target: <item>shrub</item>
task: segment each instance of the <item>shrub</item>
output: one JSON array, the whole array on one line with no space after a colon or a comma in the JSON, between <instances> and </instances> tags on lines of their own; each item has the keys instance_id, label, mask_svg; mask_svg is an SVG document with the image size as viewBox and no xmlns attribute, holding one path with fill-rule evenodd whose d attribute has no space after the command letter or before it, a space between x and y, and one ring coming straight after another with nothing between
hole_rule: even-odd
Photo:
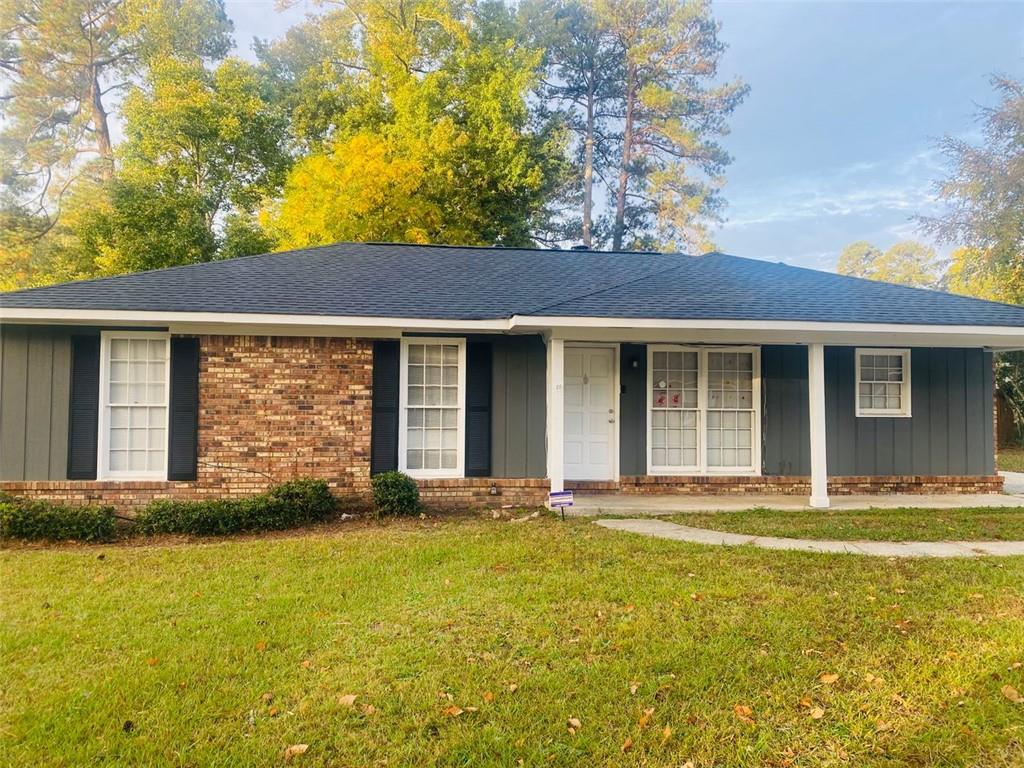
<instances>
[{"instance_id":1,"label":"shrub","mask_svg":"<svg viewBox=\"0 0 1024 768\"><path fill-rule=\"evenodd\" d=\"M114 508L107 506L75 506L55 503L43 500L14 499L8 496L0 505L0 538L15 538L29 540L50 540L109 541L114 537L116 524Z\"/></svg>"},{"instance_id":2,"label":"shrub","mask_svg":"<svg viewBox=\"0 0 1024 768\"><path fill-rule=\"evenodd\" d=\"M326 482L322 480L304 478L286 482L276 486L269 491L269 495L285 503L296 507L299 516L303 521L314 522L321 521L329 518L337 511L338 503L336 498L331 492Z\"/></svg>"},{"instance_id":3,"label":"shrub","mask_svg":"<svg viewBox=\"0 0 1024 768\"><path fill-rule=\"evenodd\" d=\"M239 532L286 529L329 518L336 510L336 501L325 482L319 480L301 479L278 485L263 494L237 499L217 499L198 501L183 501L164 499L152 501L136 518L140 531L147 534L164 533L179 533L199 535L220 535Z\"/></svg>"},{"instance_id":4,"label":"shrub","mask_svg":"<svg viewBox=\"0 0 1024 768\"><path fill-rule=\"evenodd\" d=\"M420 512L420 502L418 486L415 481L406 474L396 471L389 471L374 476L371 480L371 488L373 496L376 514L380 516L387 515L412 515Z\"/></svg>"}]
</instances>

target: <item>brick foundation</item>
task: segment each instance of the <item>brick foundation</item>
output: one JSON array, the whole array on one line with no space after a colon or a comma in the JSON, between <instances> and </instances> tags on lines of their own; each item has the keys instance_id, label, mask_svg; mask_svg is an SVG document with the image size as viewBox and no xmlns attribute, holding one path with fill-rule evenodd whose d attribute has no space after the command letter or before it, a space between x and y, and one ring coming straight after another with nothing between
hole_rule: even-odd
<instances>
[{"instance_id":1,"label":"brick foundation","mask_svg":"<svg viewBox=\"0 0 1024 768\"><path fill-rule=\"evenodd\" d=\"M528 507L542 506L546 503L550 484L546 478L464 478L462 479L431 479L418 481L422 501L427 507L442 509L480 507L523 506ZM492 484L498 493L491 494Z\"/></svg>"},{"instance_id":2,"label":"brick foundation","mask_svg":"<svg viewBox=\"0 0 1024 768\"><path fill-rule=\"evenodd\" d=\"M680 477L658 476L623 476L619 482L567 482L566 486L582 493L617 493L699 495L810 495L810 479L805 476L764 476L702 476ZM912 494L981 494L1002 492L1003 477L993 476L842 476L828 478L829 495Z\"/></svg>"}]
</instances>

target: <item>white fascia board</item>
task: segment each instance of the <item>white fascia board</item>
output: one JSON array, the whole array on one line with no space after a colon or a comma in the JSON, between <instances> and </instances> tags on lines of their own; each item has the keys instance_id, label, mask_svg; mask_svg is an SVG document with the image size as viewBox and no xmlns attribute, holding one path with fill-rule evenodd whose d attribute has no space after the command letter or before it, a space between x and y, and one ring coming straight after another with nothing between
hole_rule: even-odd
<instances>
[{"instance_id":1,"label":"white fascia board","mask_svg":"<svg viewBox=\"0 0 1024 768\"><path fill-rule=\"evenodd\" d=\"M295 335L295 328L307 332L321 333L331 327L362 332L366 329L387 329L394 332L427 330L497 332L510 330L509 319L467 320L357 316L334 316L246 313L188 312L170 312L130 310L10 308L0 306L0 320L11 322L83 324L136 325L194 329L203 328L223 333L225 327L244 328L251 333L256 325L277 333L290 328L289 335Z\"/></svg>"},{"instance_id":2,"label":"white fascia board","mask_svg":"<svg viewBox=\"0 0 1024 768\"><path fill-rule=\"evenodd\" d=\"M0 321L47 324L79 324L168 328L174 333L245 333L261 335L310 335L396 337L406 332L544 333L547 337L579 341L729 343L818 343L886 346L896 343L905 346L985 347L1004 350L1024 348L1024 327L843 323L796 321L575 317L519 315L508 318L473 320L354 316L327 316L288 314L193 312L168 312L137 310L18 308L0 306Z\"/></svg>"},{"instance_id":3,"label":"white fascia board","mask_svg":"<svg viewBox=\"0 0 1024 768\"><path fill-rule=\"evenodd\" d=\"M530 316L513 316L513 327L522 332L529 329L548 332L554 337L577 340L672 342L682 339L692 342L719 343L825 343L829 344L890 345L896 342L909 346L984 347L999 349L1020 348L1024 343L1024 327L812 322L804 321L778 321L630 318L597 318Z\"/></svg>"}]
</instances>

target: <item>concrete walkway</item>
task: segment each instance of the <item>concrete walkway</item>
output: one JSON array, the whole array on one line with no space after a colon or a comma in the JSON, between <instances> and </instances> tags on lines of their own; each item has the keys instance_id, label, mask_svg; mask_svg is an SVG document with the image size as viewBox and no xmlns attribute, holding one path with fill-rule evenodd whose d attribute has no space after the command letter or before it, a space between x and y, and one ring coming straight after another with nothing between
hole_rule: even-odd
<instances>
[{"instance_id":1,"label":"concrete walkway","mask_svg":"<svg viewBox=\"0 0 1024 768\"><path fill-rule=\"evenodd\" d=\"M670 515L682 512L727 512L761 508L779 511L798 511L811 509L806 496L784 495L723 495L711 496L663 494L581 494L576 497L574 506L565 510L568 516L653 516ZM1008 492L1001 494L927 495L909 494L871 495L836 495L831 497L831 510L891 509L896 508L945 509L980 507L1024 507L1024 495L1012 495ZM1020 493L1024 494L1024 475L1022 473Z\"/></svg>"},{"instance_id":2,"label":"concrete walkway","mask_svg":"<svg viewBox=\"0 0 1024 768\"><path fill-rule=\"evenodd\" d=\"M968 541L916 542L857 541L813 540L760 536L723 532L680 525L662 520L645 518L641 519L604 519L595 521L597 525L614 530L625 531L651 537L702 544L733 546L748 545L768 549L832 553L845 553L889 557L967 557L1024 555L1024 541Z\"/></svg>"}]
</instances>

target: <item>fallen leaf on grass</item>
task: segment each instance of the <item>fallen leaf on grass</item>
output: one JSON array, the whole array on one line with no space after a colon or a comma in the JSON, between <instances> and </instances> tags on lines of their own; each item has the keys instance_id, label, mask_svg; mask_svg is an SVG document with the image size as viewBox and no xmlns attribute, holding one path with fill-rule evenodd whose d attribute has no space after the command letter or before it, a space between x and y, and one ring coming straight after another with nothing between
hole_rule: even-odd
<instances>
[{"instance_id":1,"label":"fallen leaf on grass","mask_svg":"<svg viewBox=\"0 0 1024 768\"><path fill-rule=\"evenodd\" d=\"M339 697L338 702L343 706L349 707L353 707L357 698L357 694L347 694Z\"/></svg>"},{"instance_id":2,"label":"fallen leaf on grass","mask_svg":"<svg viewBox=\"0 0 1024 768\"><path fill-rule=\"evenodd\" d=\"M268 711L269 716L272 717L276 717L279 713L279 709L275 706L271 706Z\"/></svg>"},{"instance_id":3,"label":"fallen leaf on grass","mask_svg":"<svg viewBox=\"0 0 1024 768\"><path fill-rule=\"evenodd\" d=\"M577 718L573 717L569 717L567 721L567 726L570 734L574 734L581 729L582 725L581 721Z\"/></svg>"},{"instance_id":4,"label":"fallen leaf on grass","mask_svg":"<svg viewBox=\"0 0 1024 768\"><path fill-rule=\"evenodd\" d=\"M633 745L633 741L631 737L627 737L623 743L620 748L622 753L627 753L632 750Z\"/></svg>"},{"instance_id":5,"label":"fallen leaf on grass","mask_svg":"<svg viewBox=\"0 0 1024 768\"><path fill-rule=\"evenodd\" d=\"M823 708L819 706L811 709L809 713L810 718L814 720L819 720L823 718L825 714L825 712Z\"/></svg>"},{"instance_id":6,"label":"fallen leaf on grass","mask_svg":"<svg viewBox=\"0 0 1024 768\"><path fill-rule=\"evenodd\" d=\"M840 675L831 673L824 673L819 676L819 681L824 684L832 684L838 681Z\"/></svg>"},{"instance_id":7,"label":"fallen leaf on grass","mask_svg":"<svg viewBox=\"0 0 1024 768\"><path fill-rule=\"evenodd\" d=\"M509 683L507 687L510 693L514 693L518 688L518 684L514 683Z\"/></svg>"},{"instance_id":8,"label":"fallen leaf on grass","mask_svg":"<svg viewBox=\"0 0 1024 768\"><path fill-rule=\"evenodd\" d=\"M670 726L666 725L662 732L662 737L661 744L664 745L668 741L672 734L672 730Z\"/></svg>"},{"instance_id":9,"label":"fallen leaf on grass","mask_svg":"<svg viewBox=\"0 0 1024 768\"><path fill-rule=\"evenodd\" d=\"M264 641L258 641L255 645L255 649L259 652L264 652L267 647L267 643Z\"/></svg>"},{"instance_id":10,"label":"fallen leaf on grass","mask_svg":"<svg viewBox=\"0 0 1024 768\"><path fill-rule=\"evenodd\" d=\"M368 704L363 707L363 715L368 717L373 715L376 711L375 705Z\"/></svg>"},{"instance_id":11,"label":"fallen leaf on grass","mask_svg":"<svg viewBox=\"0 0 1024 768\"><path fill-rule=\"evenodd\" d=\"M1000 689L1003 696L1010 701L1017 704L1024 703L1024 697L1019 693L1017 689L1007 683Z\"/></svg>"},{"instance_id":12,"label":"fallen leaf on grass","mask_svg":"<svg viewBox=\"0 0 1024 768\"><path fill-rule=\"evenodd\" d=\"M485 703L490 703L494 701L495 695L490 691L485 691L483 695L483 699Z\"/></svg>"},{"instance_id":13,"label":"fallen leaf on grass","mask_svg":"<svg viewBox=\"0 0 1024 768\"><path fill-rule=\"evenodd\" d=\"M308 749L308 744L296 744L288 747L284 752L284 757L286 762L290 761L295 758L305 753Z\"/></svg>"},{"instance_id":14,"label":"fallen leaf on grass","mask_svg":"<svg viewBox=\"0 0 1024 768\"><path fill-rule=\"evenodd\" d=\"M631 682L629 687L630 695L636 695L637 691L639 688L639 683L635 682Z\"/></svg>"},{"instance_id":15,"label":"fallen leaf on grass","mask_svg":"<svg viewBox=\"0 0 1024 768\"><path fill-rule=\"evenodd\" d=\"M755 723L752 717L753 713L752 708L746 705L736 705L734 708L734 712L738 719L748 725L754 725Z\"/></svg>"},{"instance_id":16,"label":"fallen leaf on grass","mask_svg":"<svg viewBox=\"0 0 1024 768\"><path fill-rule=\"evenodd\" d=\"M442 713L450 717L457 717L463 714L464 710L456 705L451 705L442 710Z\"/></svg>"},{"instance_id":17,"label":"fallen leaf on grass","mask_svg":"<svg viewBox=\"0 0 1024 768\"><path fill-rule=\"evenodd\" d=\"M893 727L891 723L888 723L880 720L876 722L876 732L886 732L892 730Z\"/></svg>"},{"instance_id":18,"label":"fallen leaf on grass","mask_svg":"<svg viewBox=\"0 0 1024 768\"><path fill-rule=\"evenodd\" d=\"M654 713L654 708L652 707L644 710L638 721L639 728L643 729L646 727Z\"/></svg>"}]
</instances>

